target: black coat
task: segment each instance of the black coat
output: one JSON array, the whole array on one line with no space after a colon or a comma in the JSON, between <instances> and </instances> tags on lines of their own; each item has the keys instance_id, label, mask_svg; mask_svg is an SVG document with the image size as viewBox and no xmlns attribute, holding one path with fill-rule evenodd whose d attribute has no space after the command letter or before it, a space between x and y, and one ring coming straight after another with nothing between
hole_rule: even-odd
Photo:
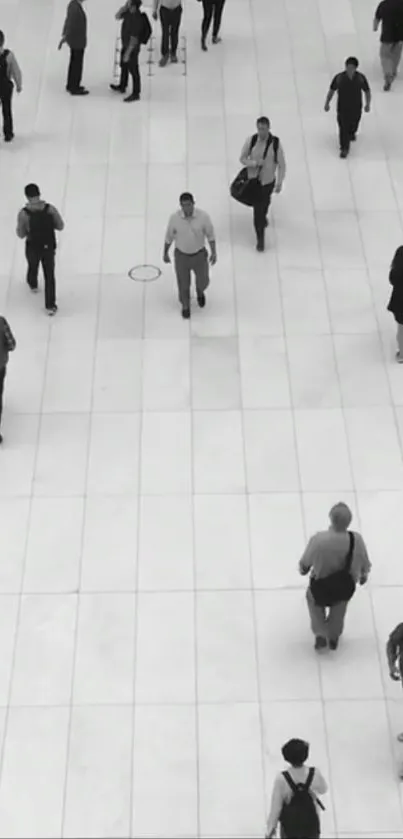
<instances>
[{"instance_id":1,"label":"black coat","mask_svg":"<svg viewBox=\"0 0 403 839\"><path fill-rule=\"evenodd\" d=\"M403 245L397 249L397 250L393 259L389 275L389 281L393 288L387 309L394 314L395 319L398 323L403 325Z\"/></svg>"}]
</instances>

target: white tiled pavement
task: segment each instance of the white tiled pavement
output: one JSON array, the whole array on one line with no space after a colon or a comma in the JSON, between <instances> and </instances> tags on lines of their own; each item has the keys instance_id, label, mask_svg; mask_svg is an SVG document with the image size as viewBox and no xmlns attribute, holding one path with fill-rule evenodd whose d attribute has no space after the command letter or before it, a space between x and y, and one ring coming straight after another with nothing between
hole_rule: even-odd
<instances>
[{"instance_id":1,"label":"white tiled pavement","mask_svg":"<svg viewBox=\"0 0 403 839\"><path fill-rule=\"evenodd\" d=\"M310 738L313 762L321 766L330 783L324 827L326 837L403 837L403 817L394 734L403 726L403 697L387 676L383 646L389 630L402 618L403 369L394 365L394 326L386 312L388 263L402 239L403 177L402 79L388 96L381 92L377 39L371 32L372 2L353 0L227 0L222 44L202 56L198 43L200 5L186 0L187 77L181 65L145 76L143 102L127 107L109 93L115 32L113 0L87 0L90 39L85 78L92 96L77 102L64 94L66 54L56 52L65 0L0 0L0 23L24 70L24 92L15 104L17 138L12 147L0 146L0 304L18 338L18 350L10 361L0 474L0 837L260 837L274 773L280 765L279 746L292 735ZM325 525L328 506L341 497L351 504L368 543L374 567L371 588L359 592L350 610L344 644L336 655L318 660L313 653L297 561L310 531ZM183 188L190 188L217 224L219 257L206 308L186 324L179 317L172 273L164 268L160 281L145 287L128 280L127 269L143 261L159 265L165 222ZM289 170L284 194L276 200L268 253L256 255L249 213L230 203L227 186L237 170L239 149L259 113L268 113L285 146ZM59 315L51 322L25 288L23 249L13 232L25 182L34 180L67 217L58 258ZM334 116L322 113L327 84L349 54L357 54L373 86L374 104L348 162L338 160Z\"/></svg>"}]
</instances>

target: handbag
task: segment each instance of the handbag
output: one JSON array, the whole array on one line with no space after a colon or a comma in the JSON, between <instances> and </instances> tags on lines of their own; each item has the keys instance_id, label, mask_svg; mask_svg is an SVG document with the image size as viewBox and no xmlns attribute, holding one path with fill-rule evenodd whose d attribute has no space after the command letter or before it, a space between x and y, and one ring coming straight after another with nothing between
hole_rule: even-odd
<instances>
[{"instance_id":1,"label":"handbag","mask_svg":"<svg viewBox=\"0 0 403 839\"><path fill-rule=\"evenodd\" d=\"M230 186L230 194L235 200L244 205L253 207L259 200L261 189L261 183L259 178L262 167L260 166L257 171L256 177L248 178L248 169L245 167L240 171ZM275 138L270 134L268 138L263 156L264 161L272 141L274 145ZM258 137L257 133L252 137L249 151L249 155L256 144Z\"/></svg>"},{"instance_id":2,"label":"handbag","mask_svg":"<svg viewBox=\"0 0 403 839\"><path fill-rule=\"evenodd\" d=\"M330 607L342 602L348 602L354 595L356 588L356 583L351 574L351 570L355 541L354 533L348 532L350 543L344 566L341 570L319 579L312 577L311 578L309 587L316 605L320 607Z\"/></svg>"}]
</instances>

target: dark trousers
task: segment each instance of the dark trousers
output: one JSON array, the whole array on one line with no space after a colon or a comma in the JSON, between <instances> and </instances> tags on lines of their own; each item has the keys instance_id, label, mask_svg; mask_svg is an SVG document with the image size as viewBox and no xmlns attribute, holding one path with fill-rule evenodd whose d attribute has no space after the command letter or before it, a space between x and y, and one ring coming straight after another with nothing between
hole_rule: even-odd
<instances>
[{"instance_id":1,"label":"dark trousers","mask_svg":"<svg viewBox=\"0 0 403 839\"><path fill-rule=\"evenodd\" d=\"M270 184L262 186L260 192L259 199L253 207L253 217L255 230L258 238L261 238L264 234L265 229L267 225L267 217L273 191L274 190L275 182L270 183Z\"/></svg>"},{"instance_id":2,"label":"dark trousers","mask_svg":"<svg viewBox=\"0 0 403 839\"><path fill-rule=\"evenodd\" d=\"M161 6L160 9L160 17L162 29L161 51L162 57L167 57L169 54L176 55L178 46L178 39L179 31L182 15L182 6L172 9Z\"/></svg>"},{"instance_id":3,"label":"dark trousers","mask_svg":"<svg viewBox=\"0 0 403 839\"><path fill-rule=\"evenodd\" d=\"M128 63L123 61L124 52L122 47L120 63L120 79L119 86L122 91L126 91L128 83L129 75L129 70Z\"/></svg>"},{"instance_id":4,"label":"dark trousers","mask_svg":"<svg viewBox=\"0 0 403 839\"><path fill-rule=\"evenodd\" d=\"M354 137L358 129L362 113L361 111L338 111L337 118L339 129L340 150L348 152L352 138Z\"/></svg>"},{"instance_id":5,"label":"dark trousers","mask_svg":"<svg viewBox=\"0 0 403 839\"><path fill-rule=\"evenodd\" d=\"M209 267L207 250L204 248L193 254L186 254L175 248L174 257L176 275L177 279L179 300L183 308L190 308L190 297L191 275L193 270L195 277L197 294L200 295L205 292L209 284Z\"/></svg>"},{"instance_id":6,"label":"dark trousers","mask_svg":"<svg viewBox=\"0 0 403 839\"><path fill-rule=\"evenodd\" d=\"M4 388L6 373L6 366L2 367L4 368L0 368L0 425L3 411L3 400Z\"/></svg>"},{"instance_id":7,"label":"dark trousers","mask_svg":"<svg viewBox=\"0 0 403 839\"><path fill-rule=\"evenodd\" d=\"M75 92L80 88L82 79L84 56L84 49L79 50L75 49L70 49L70 57L66 88L70 92Z\"/></svg>"},{"instance_id":8,"label":"dark trousers","mask_svg":"<svg viewBox=\"0 0 403 839\"><path fill-rule=\"evenodd\" d=\"M46 309L52 309L56 304L55 281L55 251L52 249L40 249L34 248L27 240L26 247L26 257L28 265L27 276L27 283L32 290L38 288L38 277L39 265L42 265L45 289L45 305Z\"/></svg>"},{"instance_id":9,"label":"dark trousers","mask_svg":"<svg viewBox=\"0 0 403 839\"><path fill-rule=\"evenodd\" d=\"M9 139L13 137L13 126L12 105L13 85L10 81L10 84L0 91L0 97L3 121L3 130L4 138Z\"/></svg>"},{"instance_id":10,"label":"dark trousers","mask_svg":"<svg viewBox=\"0 0 403 839\"><path fill-rule=\"evenodd\" d=\"M132 51L128 64L128 71L132 78L133 90L132 92L134 96L140 96L141 92L141 79L139 65L139 61L140 49L138 48Z\"/></svg>"},{"instance_id":11,"label":"dark trousers","mask_svg":"<svg viewBox=\"0 0 403 839\"><path fill-rule=\"evenodd\" d=\"M203 9L204 13L202 23L202 39L205 40L207 36L212 21L213 19L213 37L217 37L220 30L221 23L224 5L225 5L225 0L203 0Z\"/></svg>"}]
</instances>

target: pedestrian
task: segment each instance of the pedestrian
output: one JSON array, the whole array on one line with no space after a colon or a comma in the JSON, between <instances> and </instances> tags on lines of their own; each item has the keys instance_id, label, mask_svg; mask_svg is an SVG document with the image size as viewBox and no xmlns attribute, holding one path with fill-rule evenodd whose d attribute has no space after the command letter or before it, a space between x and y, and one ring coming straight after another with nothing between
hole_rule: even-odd
<instances>
[{"instance_id":1,"label":"pedestrian","mask_svg":"<svg viewBox=\"0 0 403 839\"><path fill-rule=\"evenodd\" d=\"M390 298L387 308L394 316L397 326L397 347L396 358L399 363L403 363L403 246L399 246L396 251L389 272L389 282L393 289Z\"/></svg>"},{"instance_id":2,"label":"pedestrian","mask_svg":"<svg viewBox=\"0 0 403 839\"><path fill-rule=\"evenodd\" d=\"M161 51L161 58L159 64L160 68L166 66L169 60L173 63L178 63L177 51L178 47L179 32L183 11L182 0L154 0L153 13L154 20L158 20L158 11L159 13L162 30Z\"/></svg>"},{"instance_id":3,"label":"pedestrian","mask_svg":"<svg viewBox=\"0 0 403 839\"><path fill-rule=\"evenodd\" d=\"M345 70L334 77L327 95L324 108L327 113L330 109L330 104L333 97L337 92L337 119L339 128L340 158L346 158L350 148L350 142L355 141L362 114L362 93L365 97L365 112L369 113L371 104L371 93L367 77L357 70L359 63L356 57L348 57L345 63Z\"/></svg>"},{"instance_id":4,"label":"pedestrian","mask_svg":"<svg viewBox=\"0 0 403 839\"><path fill-rule=\"evenodd\" d=\"M270 839L275 836L279 823L281 839L320 839L320 824L319 809L325 809L318 796L327 793L327 784L319 770L313 767L309 768L305 765L309 755L309 744L301 739L295 738L288 741L282 748L282 753L284 760L288 765L287 770L280 773L276 777L273 789L270 813L267 822L266 839Z\"/></svg>"},{"instance_id":5,"label":"pedestrian","mask_svg":"<svg viewBox=\"0 0 403 839\"><path fill-rule=\"evenodd\" d=\"M166 233L163 259L164 263L170 263L169 251L171 244L175 243L174 261L177 280L179 299L182 309L182 316L186 319L190 319L190 297L191 273L194 272L198 305L203 308L206 302L205 292L209 284L209 260L211 265L215 265L217 261L217 254L214 227L208 214L202 210L195 207L194 196L188 192L183 192L180 197L179 201L181 209L170 217ZM210 260L206 247L206 239L210 247Z\"/></svg>"},{"instance_id":6,"label":"pedestrian","mask_svg":"<svg viewBox=\"0 0 403 839\"><path fill-rule=\"evenodd\" d=\"M399 623L391 633L388 640L386 650L389 671L391 679L395 681L399 681L403 684L403 623ZM403 744L403 732L398 735L397 740Z\"/></svg>"},{"instance_id":7,"label":"pedestrian","mask_svg":"<svg viewBox=\"0 0 403 839\"><path fill-rule=\"evenodd\" d=\"M128 42L123 52L123 62L127 64L129 74L131 75L133 84L132 93L123 100L127 103L140 100L141 92L141 78L139 64L140 52L142 44L147 44L152 34L151 27L147 14L141 11L142 0L131 0L129 7L129 15L127 21L127 28Z\"/></svg>"},{"instance_id":8,"label":"pedestrian","mask_svg":"<svg viewBox=\"0 0 403 839\"><path fill-rule=\"evenodd\" d=\"M9 357L9 353L15 350L16 346L16 342L9 325L6 319L2 316L0 316L0 430L3 410L4 390L6 374ZM0 445L3 441L3 437L0 432Z\"/></svg>"},{"instance_id":9,"label":"pedestrian","mask_svg":"<svg viewBox=\"0 0 403 839\"><path fill-rule=\"evenodd\" d=\"M87 44L87 17L83 7L84 0L70 0L67 8L67 12L61 39L59 43L59 50L66 42L70 49L70 57L66 87L66 89L71 95L78 96L88 95L89 91L81 84L83 72L84 55Z\"/></svg>"},{"instance_id":10,"label":"pedestrian","mask_svg":"<svg viewBox=\"0 0 403 839\"><path fill-rule=\"evenodd\" d=\"M257 238L257 250L263 252L265 247L265 230L268 225L268 212L273 192L280 193L282 188L286 172L286 166L284 152L281 143L278 138L271 134L270 127L270 121L266 116L258 117L256 124L257 133L247 138L243 146L240 158L242 165L246 167L249 180L255 182L256 196L253 206L253 216L254 226Z\"/></svg>"},{"instance_id":11,"label":"pedestrian","mask_svg":"<svg viewBox=\"0 0 403 839\"><path fill-rule=\"evenodd\" d=\"M380 57L384 78L384 91L389 91L393 82L396 77L402 54L403 40L403 0L382 0L376 9L373 26L375 32L378 30L380 22L382 24L380 42Z\"/></svg>"},{"instance_id":12,"label":"pedestrian","mask_svg":"<svg viewBox=\"0 0 403 839\"><path fill-rule=\"evenodd\" d=\"M5 142L11 142L14 137L14 132L12 108L12 102L14 83L18 94L22 89L22 76L20 68L13 52L5 48L5 36L3 31L0 31L0 100L2 109L3 129L3 133Z\"/></svg>"},{"instance_id":13,"label":"pedestrian","mask_svg":"<svg viewBox=\"0 0 403 839\"><path fill-rule=\"evenodd\" d=\"M203 15L201 29L201 47L203 51L207 51L207 46L206 41L211 24L213 21L212 43L216 44L220 43L222 39L219 35L225 2L225 0L201 0L203 7Z\"/></svg>"},{"instance_id":14,"label":"pedestrian","mask_svg":"<svg viewBox=\"0 0 403 839\"><path fill-rule=\"evenodd\" d=\"M44 277L45 295L45 309L50 316L54 315L57 311L55 284L55 263L56 239L55 231L62 231L64 227L64 222L55 207L42 200L39 188L36 184L30 183L25 187L26 205L19 212L17 222L17 237L26 240L26 257L28 267L26 281L32 292L38 292L38 270L41 263Z\"/></svg>"},{"instance_id":15,"label":"pedestrian","mask_svg":"<svg viewBox=\"0 0 403 839\"><path fill-rule=\"evenodd\" d=\"M361 534L347 530L352 520L352 514L348 506L343 502L339 502L330 509L330 526L328 530L319 532L312 536L299 563L300 574L305 575L311 572L310 582L306 596L311 622L312 631L315 637L315 650L321 650L329 646L331 650L336 650L343 631L345 616L348 604L354 593L357 581L361 586L367 582L371 567L364 541Z\"/></svg>"}]
</instances>

